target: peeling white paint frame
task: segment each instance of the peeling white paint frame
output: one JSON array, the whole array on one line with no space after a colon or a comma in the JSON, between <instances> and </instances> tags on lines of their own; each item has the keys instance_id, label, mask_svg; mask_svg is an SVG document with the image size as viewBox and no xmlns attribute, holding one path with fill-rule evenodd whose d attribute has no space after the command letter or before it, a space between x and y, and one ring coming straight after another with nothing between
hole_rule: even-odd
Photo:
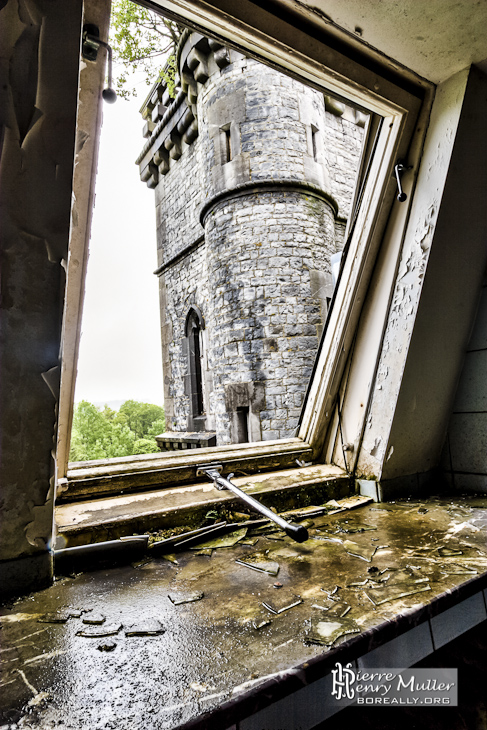
<instances>
[{"instance_id":1,"label":"peeling white paint frame","mask_svg":"<svg viewBox=\"0 0 487 730\"><path fill-rule=\"evenodd\" d=\"M231 4L231 11L226 12L221 1L211 4L197 0L144 0L141 4L162 10L165 14L206 32L311 85L340 95L384 118L358 218L333 311L316 369L298 438L228 447L198 450L197 460L214 459L229 451L224 461L230 466L238 461L239 469L247 463L271 459L278 469L279 457L299 450L311 452L314 459L320 459L348 353L356 332L372 271L380 248L388 243L382 239L394 198L395 182L392 173L397 158L407 158L412 138L416 150L420 150L426 125L422 124L418 133L415 128L421 109L423 117L429 113L433 87L370 49L342 30L325 23L311 35L246 0ZM145 458L143 467L141 459L110 460L105 466L93 464L93 470L100 477L128 479L137 471L148 469L171 473L171 483L187 478L189 454L183 452ZM70 347L63 350L62 408L59 426L58 455L58 476L64 481L66 474L78 339L71 337ZM391 234L394 239L403 241L409 201ZM380 357L380 349L375 348L369 355L375 362ZM328 39L335 46L337 39L342 43L339 51L326 45ZM89 238L89 219L84 239L86 245ZM65 317L66 336L71 325ZM95 103L92 112L94 118L98 112ZM86 477L91 471L86 463ZM81 317L78 309L78 332Z\"/></svg>"}]
</instances>

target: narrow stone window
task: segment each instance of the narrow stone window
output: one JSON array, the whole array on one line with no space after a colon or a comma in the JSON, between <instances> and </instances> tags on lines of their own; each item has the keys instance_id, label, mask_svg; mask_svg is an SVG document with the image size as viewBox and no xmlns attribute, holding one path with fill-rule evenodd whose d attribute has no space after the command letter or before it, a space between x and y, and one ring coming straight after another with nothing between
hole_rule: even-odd
<instances>
[{"instance_id":1,"label":"narrow stone window","mask_svg":"<svg viewBox=\"0 0 487 730\"><path fill-rule=\"evenodd\" d=\"M318 129L313 125L311 125L311 131L312 151L313 157L315 161L318 161L318 149L317 145Z\"/></svg>"},{"instance_id":2,"label":"narrow stone window","mask_svg":"<svg viewBox=\"0 0 487 730\"><path fill-rule=\"evenodd\" d=\"M231 161L233 157L232 147L231 132L230 123L221 128L222 149L223 165Z\"/></svg>"},{"instance_id":3,"label":"narrow stone window","mask_svg":"<svg viewBox=\"0 0 487 730\"><path fill-rule=\"evenodd\" d=\"M188 315L186 325L186 333L188 348L189 391L191 415L194 418L204 414L203 380L202 379L202 353L201 338L202 324L201 317L195 309L191 309Z\"/></svg>"}]
</instances>

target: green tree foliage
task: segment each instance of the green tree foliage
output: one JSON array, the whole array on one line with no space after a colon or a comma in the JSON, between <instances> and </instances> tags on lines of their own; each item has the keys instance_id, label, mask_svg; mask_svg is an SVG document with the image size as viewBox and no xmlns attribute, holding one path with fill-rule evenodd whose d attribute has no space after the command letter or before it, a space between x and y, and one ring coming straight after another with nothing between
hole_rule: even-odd
<instances>
[{"instance_id":1,"label":"green tree foliage","mask_svg":"<svg viewBox=\"0 0 487 730\"><path fill-rule=\"evenodd\" d=\"M146 438L153 423L164 418L164 409L160 406L139 402L132 400L128 400L122 404L115 418L117 422L127 425L135 435L137 439L141 439Z\"/></svg>"},{"instance_id":2,"label":"green tree foliage","mask_svg":"<svg viewBox=\"0 0 487 730\"><path fill-rule=\"evenodd\" d=\"M127 89L128 76L134 71L139 71L144 74L147 85L151 85L158 79L164 79L167 83L170 94L174 97L175 57L175 49L182 31L175 23L159 15L128 0L114 0L112 7L110 41L113 51L115 64L116 88L118 95L126 99L135 94L135 89Z\"/></svg>"},{"instance_id":3,"label":"green tree foliage","mask_svg":"<svg viewBox=\"0 0 487 730\"><path fill-rule=\"evenodd\" d=\"M85 461L148 453L156 453L158 448L154 437L165 430L164 409L160 406L129 400L124 403L118 412L111 409L106 405L103 410L86 401L82 401L75 407L73 421L70 457L70 461Z\"/></svg>"}]
</instances>

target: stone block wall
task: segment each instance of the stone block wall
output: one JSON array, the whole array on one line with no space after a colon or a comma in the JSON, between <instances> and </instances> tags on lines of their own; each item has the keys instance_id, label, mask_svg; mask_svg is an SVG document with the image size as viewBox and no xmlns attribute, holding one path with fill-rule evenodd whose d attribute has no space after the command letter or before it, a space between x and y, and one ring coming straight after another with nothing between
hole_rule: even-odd
<instances>
[{"instance_id":1,"label":"stone block wall","mask_svg":"<svg viewBox=\"0 0 487 730\"><path fill-rule=\"evenodd\" d=\"M190 367L184 326L191 307L197 307L205 323L201 335L202 388L206 419L201 428L216 430L218 444L284 438L294 433L332 294L330 255L342 249L346 218L350 208L364 127L356 112L330 100L320 92L202 36L185 32L178 53L182 90L164 113L139 159L142 177L156 193L165 401L168 430L183 431L194 428L191 412ZM178 120L185 120L184 103L189 108L194 135L189 139ZM166 97L165 91L155 89L153 99Z\"/></svg>"},{"instance_id":2,"label":"stone block wall","mask_svg":"<svg viewBox=\"0 0 487 730\"><path fill-rule=\"evenodd\" d=\"M329 256L333 241L333 209L329 203L312 195L284 190L264 191L227 200L215 207L206 222L206 255L212 295L208 302L209 366L213 374L214 389L210 401L211 412L215 414L219 443L231 443L231 413L226 411L225 389L230 383L259 381L264 387L265 397L260 418L262 440L271 440L290 435L296 427L302 402L318 345L318 328L322 321L319 298L311 293L311 271L317 269L329 272Z\"/></svg>"}]
</instances>

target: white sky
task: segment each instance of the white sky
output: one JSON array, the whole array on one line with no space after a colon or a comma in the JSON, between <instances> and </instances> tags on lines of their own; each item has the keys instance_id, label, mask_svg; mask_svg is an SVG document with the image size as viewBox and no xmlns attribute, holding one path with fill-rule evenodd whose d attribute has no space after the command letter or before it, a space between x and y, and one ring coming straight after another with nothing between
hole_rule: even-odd
<instances>
[{"instance_id":1,"label":"white sky","mask_svg":"<svg viewBox=\"0 0 487 730\"><path fill-rule=\"evenodd\" d=\"M141 181L135 161L145 142L141 134L143 122L138 111L150 89L143 82L136 85L139 90L138 98L129 102L119 98L114 105L103 103L103 121L96 187L96 199L92 227L75 401L85 400L101 404L132 399L163 405L163 397L158 280L152 273L157 267L154 193Z\"/></svg>"}]
</instances>

